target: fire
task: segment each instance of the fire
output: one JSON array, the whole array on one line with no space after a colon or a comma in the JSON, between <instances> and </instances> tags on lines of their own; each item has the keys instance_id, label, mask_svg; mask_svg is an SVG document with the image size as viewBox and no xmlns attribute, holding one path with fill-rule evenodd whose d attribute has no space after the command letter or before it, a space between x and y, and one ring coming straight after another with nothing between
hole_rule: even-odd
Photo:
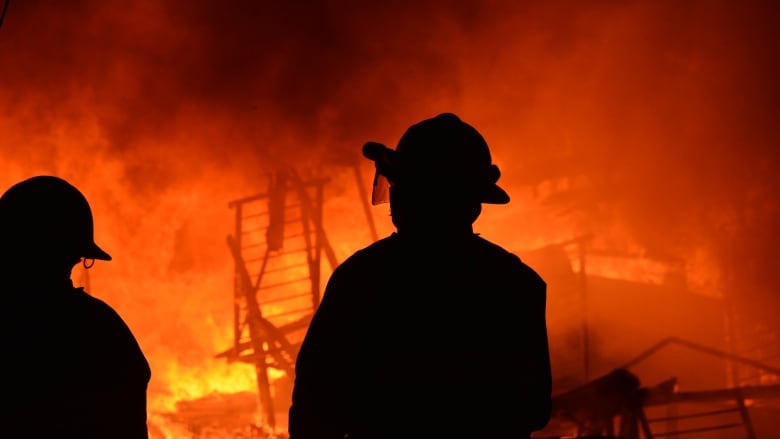
<instances>
[{"instance_id":1,"label":"fire","mask_svg":"<svg viewBox=\"0 0 780 439\"><path fill-rule=\"evenodd\" d=\"M12 1L0 33L0 152L1 188L34 174L57 174L81 188L93 206L97 242L115 257L73 277L123 315L152 365L148 407L154 422L166 423L158 414L176 410L176 403L216 394L257 392L253 367L213 357L233 345L234 262L224 240L235 229L228 201L258 192L268 172L291 167L318 167L331 178L326 188L324 226L339 261L372 241L358 186L368 187L373 169L360 158L360 146L369 139L392 145L408 124L442 111L454 111L483 131L513 202L504 207L486 206L475 231L520 253L590 235L583 262L587 275L661 287L682 286L717 304L729 297L747 307L775 309L774 234L779 223L776 177L777 57L763 52L778 48L771 15L729 2L700 4L612 3L583 8L498 2L483 10L468 1L443 13L434 2L409 9L370 3L341 11L328 2L314 2L306 15L284 2L217 8L205 1L184 9L176 2L139 2L116 10L93 0L75 5ZM624 317L647 304L631 292L613 296L607 310L640 327L648 341L657 317ZM549 315L553 330L580 326L581 297L573 293L566 313ZM601 347L603 365L625 360L642 347L629 344ZM718 336L721 326L712 320L691 321L682 328L700 337ZM380 238L393 231L387 208L373 207L371 213ZM583 261L577 247L568 247L567 267L575 274ZM551 278L549 295L556 302L562 282ZM698 302L683 311L702 319ZM185 436L169 424L166 439ZM361 163L362 181L353 175L353 162ZM658 315L676 310L680 303L659 308ZM579 349L575 336L564 340Z\"/></svg>"}]
</instances>

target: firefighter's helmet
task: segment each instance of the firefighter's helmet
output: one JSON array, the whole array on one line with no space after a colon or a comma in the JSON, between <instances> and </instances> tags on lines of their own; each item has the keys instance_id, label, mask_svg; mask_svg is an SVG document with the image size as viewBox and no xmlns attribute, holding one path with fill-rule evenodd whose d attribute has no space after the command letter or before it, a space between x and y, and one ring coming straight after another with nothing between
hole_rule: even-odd
<instances>
[{"instance_id":1,"label":"firefighter's helmet","mask_svg":"<svg viewBox=\"0 0 780 439\"><path fill-rule=\"evenodd\" d=\"M29 255L48 253L64 253L84 258L110 261L112 257L94 242L94 227L92 211L86 198L77 188L62 178L48 175L39 175L24 180L10 187L0 198L0 245L4 246L4 251L11 251Z\"/></svg>"},{"instance_id":2,"label":"firefighter's helmet","mask_svg":"<svg viewBox=\"0 0 780 439\"><path fill-rule=\"evenodd\" d=\"M363 155L376 163L376 172L372 197L373 204L388 202L389 185L400 184L429 189L441 189L441 196L454 192L458 196L472 195L476 201L489 204L505 204L509 202L509 195L496 184L500 176L499 168L492 161L490 150L483 136L472 126L451 113L442 113L432 118L426 119L409 127L403 135L394 150L376 142L367 142L363 148Z\"/></svg>"}]
</instances>

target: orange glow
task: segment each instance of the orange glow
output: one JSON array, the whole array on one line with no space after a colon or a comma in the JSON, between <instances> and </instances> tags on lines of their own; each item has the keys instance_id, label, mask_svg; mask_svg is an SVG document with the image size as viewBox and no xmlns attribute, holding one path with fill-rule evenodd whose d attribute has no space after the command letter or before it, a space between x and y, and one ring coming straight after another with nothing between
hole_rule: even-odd
<instances>
[{"instance_id":1,"label":"orange glow","mask_svg":"<svg viewBox=\"0 0 780 439\"><path fill-rule=\"evenodd\" d=\"M289 166L321 170L331 177L325 196L325 230L339 260L372 242L356 184L370 186L373 168L359 153L368 139L393 146L407 125L443 111L455 111L485 134L512 200L508 206L486 206L474 230L514 251L527 251L592 234L586 253L586 272L593 276L683 289L714 301L750 289L749 302L776 305L771 267L780 215L777 178L778 40L769 14L730 2L607 2L580 8L554 2L528 6L512 1L467 2L442 14L438 2L399 8L356 2L343 11L318 1L306 13L277 2L240 2L236 8L198 1L187 9L172 1L125 2L119 9L97 1L11 3L0 38L0 188L37 173L58 174L81 189L93 205L97 242L115 257L111 263L98 262L89 272L89 291L115 307L135 333L154 371L148 397L153 422L166 423L158 414L175 410L176 402L211 394L256 391L253 367L213 358L233 344L233 262L224 238L233 231L233 214L226 203L262 190L266 173ZM627 360L645 347L608 340L593 358L605 367ZM562 334L581 323L573 310L549 316L552 334ZM597 332L600 316L628 313L631 308L616 300L593 312L589 323ZM387 205L371 209L380 237L392 231ZM693 336L715 337L720 329L712 320L690 321ZM658 322L640 315L633 323L650 327ZM571 269L576 273L580 259L570 246ZM351 164L359 163L364 181L356 181ZM663 379L668 371L660 367L648 379ZM557 283L552 280L549 295L557 305ZM651 344L657 334L637 328ZM166 425L169 439L178 427Z\"/></svg>"}]
</instances>

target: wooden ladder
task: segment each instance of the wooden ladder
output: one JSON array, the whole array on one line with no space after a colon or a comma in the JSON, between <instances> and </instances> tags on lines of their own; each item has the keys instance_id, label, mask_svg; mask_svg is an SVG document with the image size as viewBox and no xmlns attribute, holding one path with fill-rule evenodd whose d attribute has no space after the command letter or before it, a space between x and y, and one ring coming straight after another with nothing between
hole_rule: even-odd
<instances>
[{"instance_id":1,"label":"wooden ladder","mask_svg":"<svg viewBox=\"0 0 780 439\"><path fill-rule=\"evenodd\" d=\"M283 372L287 379L293 379L295 358L312 316L319 304L321 293L321 268L323 255L333 269L338 263L322 227L323 187L328 179L316 178L304 181L295 171L285 170L269 175L267 191L232 201L228 204L235 212L235 232L226 238L235 265L234 288L234 344L232 348L217 355L232 361L246 362L255 365L260 402L268 425L272 429L276 427L271 368Z\"/></svg>"}]
</instances>

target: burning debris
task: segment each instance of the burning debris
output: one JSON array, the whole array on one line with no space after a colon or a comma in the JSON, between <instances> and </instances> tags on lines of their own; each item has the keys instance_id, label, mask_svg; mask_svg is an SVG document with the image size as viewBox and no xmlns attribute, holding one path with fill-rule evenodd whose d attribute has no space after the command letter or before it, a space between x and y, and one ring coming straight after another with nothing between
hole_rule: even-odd
<instances>
[{"instance_id":1,"label":"burning debris","mask_svg":"<svg viewBox=\"0 0 780 439\"><path fill-rule=\"evenodd\" d=\"M755 385L688 391L681 391L677 377L669 378L654 386L643 386L638 376L627 368L640 363L664 348L675 343L741 364L760 369L780 380L780 369L759 362L679 339L669 338L651 347L624 366L582 385L555 395L553 399L553 418L544 431L538 433L535 437L575 437L637 439L651 439L669 436L696 434L705 434L707 438L732 438L735 434L750 439L772 437L776 432L773 427L754 422L756 414L761 421L761 411L769 408L770 413L780 408L780 384Z\"/></svg>"},{"instance_id":2,"label":"burning debris","mask_svg":"<svg viewBox=\"0 0 780 439\"><path fill-rule=\"evenodd\" d=\"M259 403L256 392L242 392L231 394L215 393L191 400L181 400L177 402L175 411L155 414L161 419L165 421L167 427L177 426L192 439L274 439L286 437L274 431L269 427L259 422ZM162 427L158 426L154 430L166 437Z\"/></svg>"},{"instance_id":3,"label":"burning debris","mask_svg":"<svg viewBox=\"0 0 780 439\"><path fill-rule=\"evenodd\" d=\"M253 346L246 319L246 294L235 295L235 253L225 249L224 231L233 232L234 214L223 203L255 192L265 172L290 163L319 163L331 155L356 157L366 133L395 132L400 123L445 107L471 112L495 145L513 201L507 213L486 212L495 221L481 232L509 241L517 250L548 248L557 254L550 292L551 336L557 347L553 360L561 395L606 375L637 349L674 334L779 367L776 233L780 228L777 113L780 94L776 5L771 2L606 2L581 8L548 3L462 1L442 11L442 2L348 2L240 2L219 8L199 0L186 9L173 0L129 2L121 9L102 1L52 2L4 0L0 17L0 146L5 184L36 173L61 174L93 194L106 245L117 250L117 264L93 267L88 282L131 323L153 369L149 400L153 413L177 413L179 401L259 391L253 353L265 353L276 422L283 423L285 385L279 383L316 297L304 290L297 306L263 308L262 319L298 308L297 321L254 327L254 334L276 342L270 347ZM686 391L774 385L778 377L753 365L706 362L687 352L661 354L632 372L652 384L676 375ZM360 195L351 190L353 181L333 173L323 215L334 260L367 242ZM580 236L591 236L579 259L579 246L555 244ZM304 261L303 271L280 282L308 277L314 259ZM674 270L660 269L646 261L673 261ZM758 406L746 401L756 426ZM653 277L653 286L638 280Z\"/></svg>"}]
</instances>

